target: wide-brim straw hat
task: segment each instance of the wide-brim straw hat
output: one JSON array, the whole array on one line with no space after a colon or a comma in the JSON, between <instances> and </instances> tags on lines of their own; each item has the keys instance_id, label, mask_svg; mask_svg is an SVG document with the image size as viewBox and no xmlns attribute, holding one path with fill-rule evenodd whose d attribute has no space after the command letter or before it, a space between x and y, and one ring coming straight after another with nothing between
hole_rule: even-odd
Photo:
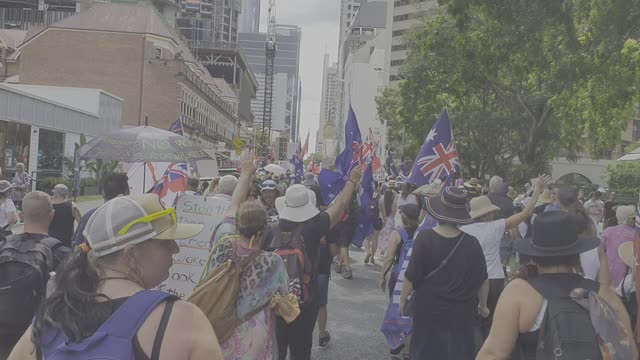
<instances>
[{"instance_id":1,"label":"wide-brim straw hat","mask_svg":"<svg viewBox=\"0 0 640 360\"><path fill-rule=\"evenodd\" d=\"M624 264L633 269L636 263L636 260L633 241L628 241L618 246L618 254Z\"/></svg>"},{"instance_id":2,"label":"wide-brim straw hat","mask_svg":"<svg viewBox=\"0 0 640 360\"><path fill-rule=\"evenodd\" d=\"M466 188L479 188L483 187L479 184L479 180L476 178L472 178L468 181L463 183Z\"/></svg>"},{"instance_id":3,"label":"wide-brim straw hat","mask_svg":"<svg viewBox=\"0 0 640 360\"><path fill-rule=\"evenodd\" d=\"M426 211L438 221L462 225L471 224L473 221L469 213L466 199L467 197L467 192L451 186L444 189L440 195L429 197L426 202Z\"/></svg>"},{"instance_id":4,"label":"wide-brim straw hat","mask_svg":"<svg viewBox=\"0 0 640 360\"><path fill-rule=\"evenodd\" d=\"M311 190L300 184L289 186L287 189L284 196L277 198L275 204L280 219L300 223L308 220L320 213L316 206L316 202L315 193Z\"/></svg>"},{"instance_id":5,"label":"wide-brim straw hat","mask_svg":"<svg viewBox=\"0 0 640 360\"><path fill-rule=\"evenodd\" d=\"M568 212L560 211L548 211L537 215L533 223L533 236L515 242L514 247L518 253L525 255L540 257L553 257L575 255L583 253L598 247L601 241L595 236L584 236L579 234L575 215Z\"/></svg>"},{"instance_id":6,"label":"wide-brim straw hat","mask_svg":"<svg viewBox=\"0 0 640 360\"><path fill-rule=\"evenodd\" d=\"M491 213L500 211L501 209L497 206L491 203L490 199L486 196L479 196L481 197L476 197L470 200L470 214L473 219L477 219L483 216Z\"/></svg>"},{"instance_id":7,"label":"wide-brim straw hat","mask_svg":"<svg viewBox=\"0 0 640 360\"><path fill-rule=\"evenodd\" d=\"M440 180L438 179L433 182L429 184L422 185L412 192L412 194L419 196L434 196L440 194L444 186L444 183Z\"/></svg>"}]
</instances>

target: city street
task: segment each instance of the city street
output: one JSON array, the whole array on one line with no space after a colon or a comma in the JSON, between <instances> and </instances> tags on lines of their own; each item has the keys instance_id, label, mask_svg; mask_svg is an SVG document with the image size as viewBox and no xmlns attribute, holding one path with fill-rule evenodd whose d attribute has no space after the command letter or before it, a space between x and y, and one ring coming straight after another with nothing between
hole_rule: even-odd
<instances>
[{"instance_id":1,"label":"city street","mask_svg":"<svg viewBox=\"0 0 640 360\"><path fill-rule=\"evenodd\" d=\"M333 273L329 288L329 310L328 329L332 338L328 349L318 349L317 344L318 340L317 327L314 337L313 359L322 360L347 359L352 360L364 359L368 360L389 359L388 350L385 338L379 330L386 310L387 296L378 289L381 259L377 259L377 265L363 265L364 253L360 250L352 247L351 252L354 280L344 280L340 274ZM83 214L87 211L102 204L103 200L96 200L77 203ZM14 233L22 233L23 224L17 224L12 229Z\"/></svg>"},{"instance_id":2,"label":"city street","mask_svg":"<svg viewBox=\"0 0 640 360\"><path fill-rule=\"evenodd\" d=\"M383 335L379 330L385 313L388 299L379 288L379 278L382 262L376 259L377 265L363 265L364 253L360 250L352 247L350 253L352 258L353 280L345 280L338 274L333 273L329 288L329 301L328 308L329 312L327 328L331 335L331 341L327 349L319 349L317 345L318 337L316 328L312 358L320 360L349 359L359 359L376 360L389 359L389 350Z\"/></svg>"}]
</instances>

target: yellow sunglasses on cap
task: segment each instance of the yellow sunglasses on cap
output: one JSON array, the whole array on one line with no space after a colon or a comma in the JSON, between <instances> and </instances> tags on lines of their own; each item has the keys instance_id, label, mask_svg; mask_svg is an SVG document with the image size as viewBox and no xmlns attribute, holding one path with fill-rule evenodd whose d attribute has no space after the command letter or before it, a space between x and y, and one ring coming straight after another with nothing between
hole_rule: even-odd
<instances>
[{"instance_id":1,"label":"yellow sunglasses on cap","mask_svg":"<svg viewBox=\"0 0 640 360\"><path fill-rule=\"evenodd\" d=\"M177 223L177 216L174 207L150 214L132 221L122 228L117 234L121 236L129 232L134 225L141 223L149 223L160 218L164 216L170 215L175 223Z\"/></svg>"}]
</instances>

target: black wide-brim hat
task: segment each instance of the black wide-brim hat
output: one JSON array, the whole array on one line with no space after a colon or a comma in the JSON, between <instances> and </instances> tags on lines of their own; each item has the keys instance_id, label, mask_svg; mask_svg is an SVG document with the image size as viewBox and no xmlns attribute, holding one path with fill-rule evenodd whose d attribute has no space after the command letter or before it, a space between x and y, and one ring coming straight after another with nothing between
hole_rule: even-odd
<instances>
[{"instance_id":1,"label":"black wide-brim hat","mask_svg":"<svg viewBox=\"0 0 640 360\"><path fill-rule=\"evenodd\" d=\"M577 223L574 214L562 211L549 211L536 216L533 225L533 236L522 239L515 242L514 247L517 252L524 255L542 257L554 257L575 255L583 253L598 247L601 243L597 237L593 236L589 236L579 235Z\"/></svg>"},{"instance_id":2,"label":"black wide-brim hat","mask_svg":"<svg viewBox=\"0 0 640 360\"><path fill-rule=\"evenodd\" d=\"M455 187L446 187L439 196L433 196L428 198L426 202L426 211L437 220L443 222L464 225L473 223L474 219L470 216L466 198L467 198L467 192Z\"/></svg>"}]
</instances>

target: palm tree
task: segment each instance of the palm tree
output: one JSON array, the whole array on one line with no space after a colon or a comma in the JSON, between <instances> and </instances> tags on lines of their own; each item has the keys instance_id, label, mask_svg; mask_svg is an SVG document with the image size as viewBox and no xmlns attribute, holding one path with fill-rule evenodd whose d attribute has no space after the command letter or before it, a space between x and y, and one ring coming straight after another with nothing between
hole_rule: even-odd
<instances>
[{"instance_id":1,"label":"palm tree","mask_svg":"<svg viewBox=\"0 0 640 360\"><path fill-rule=\"evenodd\" d=\"M95 174L97 183L98 189L99 194L102 194L103 179L107 176L113 173L116 169L118 165L118 161L106 161L99 159L97 159L89 162L85 162L84 167L91 171Z\"/></svg>"}]
</instances>

